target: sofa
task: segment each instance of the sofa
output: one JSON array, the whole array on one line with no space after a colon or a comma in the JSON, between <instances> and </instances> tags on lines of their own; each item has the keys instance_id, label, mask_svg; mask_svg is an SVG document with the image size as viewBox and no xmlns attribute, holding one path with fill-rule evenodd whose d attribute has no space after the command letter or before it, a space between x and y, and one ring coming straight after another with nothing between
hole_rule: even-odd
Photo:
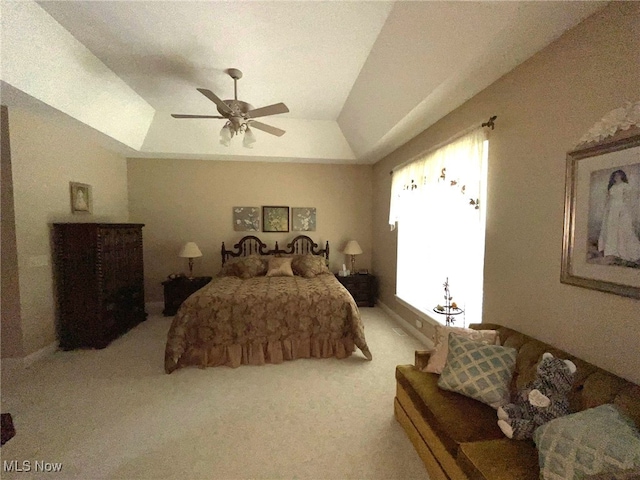
<instances>
[{"instance_id":1,"label":"sofa","mask_svg":"<svg viewBox=\"0 0 640 480\"><path fill-rule=\"evenodd\" d=\"M540 473L536 445L530 440L513 440L506 438L498 426L496 410L488 405L454 392L442 390L437 386L439 375L421 371L429 360L430 351L415 351L415 365L400 365L396 367L397 389L393 407L396 418L404 429L425 465L431 480L452 479L507 480L538 480ZM470 324L476 330L497 330L502 345L517 349L516 364L510 387L512 394L534 379L536 367L545 351L557 357L574 361L577 369L569 399L571 410L575 412L612 402L640 428L640 387L556 348L511 329L495 324Z\"/></svg>"}]
</instances>

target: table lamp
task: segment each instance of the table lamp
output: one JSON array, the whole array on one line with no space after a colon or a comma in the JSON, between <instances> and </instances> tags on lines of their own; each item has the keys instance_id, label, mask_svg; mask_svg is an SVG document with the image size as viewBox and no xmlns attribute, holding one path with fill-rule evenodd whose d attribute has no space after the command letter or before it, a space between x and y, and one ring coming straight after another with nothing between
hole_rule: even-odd
<instances>
[{"instance_id":1,"label":"table lamp","mask_svg":"<svg viewBox=\"0 0 640 480\"><path fill-rule=\"evenodd\" d=\"M362 249L356 240L350 240L346 245L343 253L351 256L351 273L354 274L356 273L355 268L355 256L363 253Z\"/></svg>"},{"instance_id":2,"label":"table lamp","mask_svg":"<svg viewBox=\"0 0 640 480\"><path fill-rule=\"evenodd\" d=\"M184 258L189 258L189 279L193 279L193 259L202 256L202 253L196 243L192 242L187 242L182 248L178 256Z\"/></svg>"}]
</instances>

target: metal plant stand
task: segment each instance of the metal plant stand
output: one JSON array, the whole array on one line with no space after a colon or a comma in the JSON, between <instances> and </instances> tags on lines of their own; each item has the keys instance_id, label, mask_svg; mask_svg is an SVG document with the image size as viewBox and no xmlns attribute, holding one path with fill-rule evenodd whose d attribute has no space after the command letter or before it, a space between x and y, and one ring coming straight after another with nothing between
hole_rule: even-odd
<instances>
[{"instance_id":1,"label":"metal plant stand","mask_svg":"<svg viewBox=\"0 0 640 480\"><path fill-rule=\"evenodd\" d=\"M454 302L452 303L453 298L450 293L449 286L448 277L443 285L444 289L444 294L445 304L436 306L433 310L436 314L445 315L446 326L452 326L455 322L455 316L462 314L464 310L459 308Z\"/></svg>"}]
</instances>

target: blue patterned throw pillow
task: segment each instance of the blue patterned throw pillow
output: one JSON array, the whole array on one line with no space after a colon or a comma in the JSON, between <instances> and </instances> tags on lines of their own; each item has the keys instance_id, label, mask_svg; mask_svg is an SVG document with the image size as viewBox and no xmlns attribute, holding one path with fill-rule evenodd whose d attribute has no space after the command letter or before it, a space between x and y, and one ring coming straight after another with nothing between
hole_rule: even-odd
<instances>
[{"instance_id":1,"label":"blue patterned throw pillow","mask_svg":"<svg viewBox=\"0 0 640 480\"><path fill-rule=\"evenodd\" d=\"M534 440L538 449L541 478L545 480L560 480L581 478L602 473L614 474L640 466L640 434L632 421L621 414L616 407L610 404L600 406L555 419L539 427L534 434Z\"/></svg>"},{"instance_id":2,"label":"blue patterned throw pillow","mask_svg":"<svg viewBox=\"0 0 640 480\"><path fill-rule=\"evenodd\" d=\"M514 348L485 344L451 333L449 337L449 350L446 363L437 385L444 390L453 391L480 401L489 405L496 409L509 401L509 387L515 366L517 353Z\"/></svg>"}]
</instances>

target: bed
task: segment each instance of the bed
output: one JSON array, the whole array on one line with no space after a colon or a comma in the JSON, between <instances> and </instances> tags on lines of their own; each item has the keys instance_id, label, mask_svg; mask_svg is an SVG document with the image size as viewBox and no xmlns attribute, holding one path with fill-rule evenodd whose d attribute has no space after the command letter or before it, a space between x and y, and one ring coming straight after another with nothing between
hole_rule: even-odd
<instances>
[{"instance_id":1,"label":"bed","mask_svg":"<svg viewBox=\"0 0 640 480\"><path fill-rule=\"evenodd\" d=\"M229 366L274 364L301 358L345 358L353 354L357 346L368 361L372 358L364 334L364 328L358 308L350 294L327 268L329 256L329 243L322 249L309 237L302 235L293 239L284 249L280 249L277 242L274 249L268 250L267 245L255 236L243 237L230 251L222 244L222 271L209 284L189 297L182 305L174 318L168 334L165 352L165 371L169 373L186 366ZM297 274L292 276L269 276L275 269L264 266L290 262Z\"/></svg>"}]
</instances>

